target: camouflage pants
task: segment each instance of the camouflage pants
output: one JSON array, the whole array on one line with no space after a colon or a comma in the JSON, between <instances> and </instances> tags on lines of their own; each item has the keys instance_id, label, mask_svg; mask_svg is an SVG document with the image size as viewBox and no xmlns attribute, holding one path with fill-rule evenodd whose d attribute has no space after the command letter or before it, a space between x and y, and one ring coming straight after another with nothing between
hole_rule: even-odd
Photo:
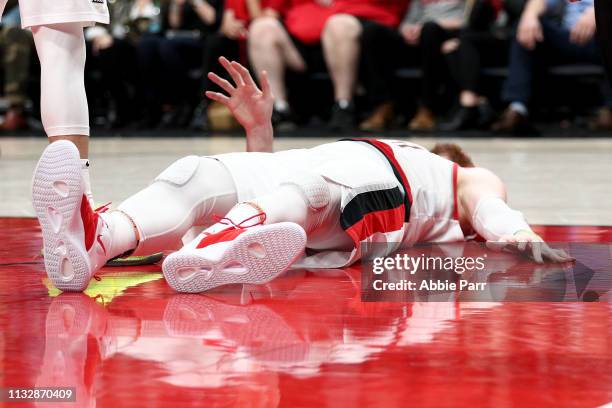
<instances>
[{"instance_id":1,"label":"camouflage pants","mask_svg":"<svg viewBox=\"0 0 612 408\"><path fill-rule=\"evenodd\" d=\"M5 27L0 32L0 55L2 59L2 69L4 72L4 92L5 96L11 105L17 106L23 105L27 99L27 91L30 72L31 54L33 50L33 41L30 31L15 27Z\"/></svg>"}]
</instances>

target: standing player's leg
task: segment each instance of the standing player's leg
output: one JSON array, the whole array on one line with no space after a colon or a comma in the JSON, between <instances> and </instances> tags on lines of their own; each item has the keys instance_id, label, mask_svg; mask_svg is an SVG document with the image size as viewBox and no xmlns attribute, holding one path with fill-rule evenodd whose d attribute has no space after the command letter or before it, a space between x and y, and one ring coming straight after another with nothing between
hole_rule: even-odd
<instances>
[{"instance_id":1,"label":"standing player's leg","mask_svg":"<svg viewBox=\"0 0 612 408\"><path fill-rule=\"evenodd\" d=\"M79 150L81 161L81 171L85 184L86 195L92 204L92 197L89 176L89 122L88 105L85 91L84 76L86 49L82 23L78 22L36 26L32 27L33 36L41 67L41 118L50 143L60 140L67 140L73 142Z\"/></svg>"}]
</instances>

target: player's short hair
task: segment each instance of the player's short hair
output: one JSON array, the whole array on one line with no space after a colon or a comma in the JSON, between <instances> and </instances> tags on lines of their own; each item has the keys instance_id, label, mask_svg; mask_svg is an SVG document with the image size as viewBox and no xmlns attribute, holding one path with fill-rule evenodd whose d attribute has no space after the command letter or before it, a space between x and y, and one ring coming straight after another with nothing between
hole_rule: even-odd
<instances>
[{"instance_id":1,"label":"player's short hair","mask_svg":"<svg viewBox=\"0 0 612 408\"><path fill-rule=\"evenodd\" d=\"M475 167L475 166L470 156L466 154L462 148L458 145L453 143L437 143L430 151L435 154L448 159L456 163L462 167Z\"/></svg>"}]
</instances>

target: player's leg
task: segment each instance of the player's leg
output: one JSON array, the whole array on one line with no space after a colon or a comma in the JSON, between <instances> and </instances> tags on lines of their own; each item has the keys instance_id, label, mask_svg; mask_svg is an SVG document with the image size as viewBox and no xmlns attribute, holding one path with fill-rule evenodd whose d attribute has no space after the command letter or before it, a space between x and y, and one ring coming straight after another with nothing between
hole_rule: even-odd
<instances>
[{"instance_id":1,"label":"player's leg","mask_svg":"<svg viewBox=\"0 0 612 408\"><path fill-rule=\"evenodd\" d=\"M41 117L43 125L51 143L61 140L67 140L75 144L80 153L82 174L86 187L86 194L91 203L92 199L89 178L89 114L84 82L84 73L86 53L86 49L82 22L33 26L32 28L33 36L41 67Z\"/></svg>"},{"instance_id":2,"label":"player's leg","mask_svg":"<svg viewBox=\"0 0 612 408\"><path fill-rule=\"evenodd\" d=\"M222 214L230 209L237 201L234 183L228 170L220 163L213 159L190 156L176 162L158 176L151 185L133 196L120 205L117 211L105 213L93 211L84 195L84 184L81 177L79 153L74 144L67 141L59 141L48 145L35 170L33 186L33 203L42 228L45 265L48 274L55 286L63 290L79 291L85 289L92 275L110 259L127 252L149 253L179 247L181 238L194 224L204 223L215 213Z\"/></svg>"},{"instance_id":3,"label":"player's leg","mask_svg":"<svg viewBox=\"0 0 612 408\"><path fill-rule=\"evenodd\" d=\"M180 292L199 292L230 283L263 283L271 280L286 270L302 255L305 248L307 236L331 223L337 223L339 218L340 187L327 181L317 174L306 172L294 172L291 177L270 193L236 205L216 224L208 228L193 241L168 257L163 264L164 275L171 286Z\"/></svg>"}]
</instances>

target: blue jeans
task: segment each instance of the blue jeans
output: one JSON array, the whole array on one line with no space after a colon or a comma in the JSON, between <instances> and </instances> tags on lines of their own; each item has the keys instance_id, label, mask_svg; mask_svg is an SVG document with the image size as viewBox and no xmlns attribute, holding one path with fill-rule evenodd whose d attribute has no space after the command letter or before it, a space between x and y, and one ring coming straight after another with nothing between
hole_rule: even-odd
<instances>
[{"instance_id":1,"label":"blue jeans","mask_svg":"<svg viewBox=\"0 0 612 408\"><path fill-rule=\"evenodd\" d=\"M536 46L535 50L529 50L525 48L514 38L511 44L509 63L509 72L502 91L502 98L506 103L516 102L529 103L532 95L534 71L537 63L538 68L542 65L553 63L601 63L601 56L597 45L594 39L583 45L578 45L570 42L570 31L548 20L541 19L544 40Z\"/></svg>"}]
</instances>

